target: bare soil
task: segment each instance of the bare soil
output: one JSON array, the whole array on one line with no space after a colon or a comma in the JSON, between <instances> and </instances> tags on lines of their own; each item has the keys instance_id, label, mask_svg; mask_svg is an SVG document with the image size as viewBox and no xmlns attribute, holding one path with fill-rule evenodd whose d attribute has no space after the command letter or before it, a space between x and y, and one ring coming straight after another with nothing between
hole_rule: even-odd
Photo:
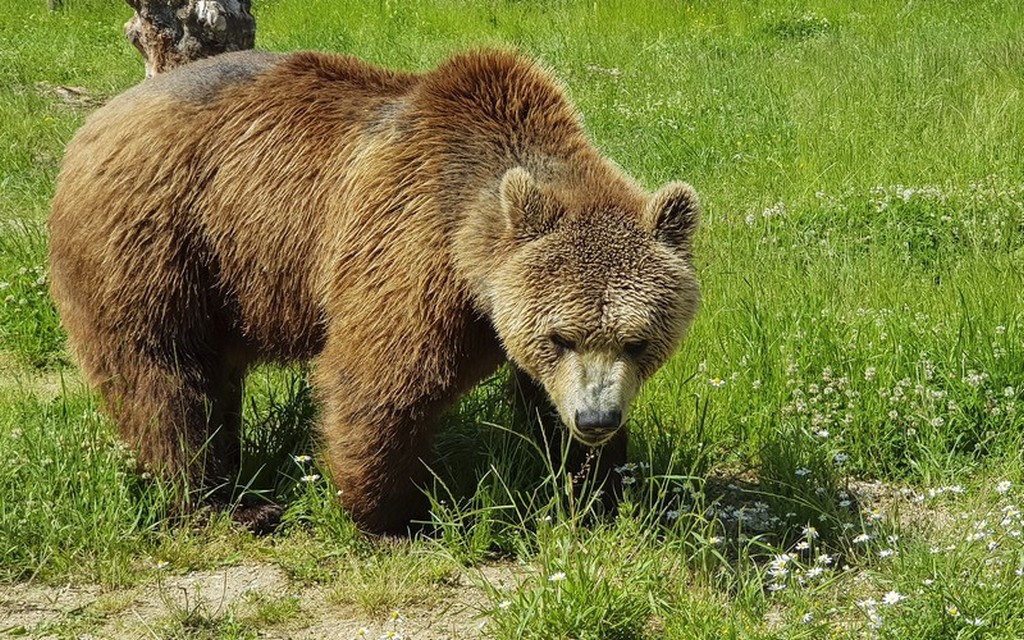
<instances>
[{"instance_id":1,"label":"bare soil","mask_svg":"<svg viewBox=\"0 0 1024 640\"><path fill-rule=\"evenodd\" d=\"M483 638L486 619L480 612L486 600L483 593L468 576L462 576L438 605L401 610L398 621L390 615L374 618L352 605L333 604L328 588L300 586L289 581L279 568L270 564L247 564L210 571L198 571L180 575L162 575L152 582L124 590L105 590L97 586L52 586L26 585L0 586L0 637L115 639L193 637L216 637L217 625L229 625L234 621L263 638L306 640L326 638L378 638L390 631L398 631L404 639L456 640ZM295 601L297 611L283 620L269 622L259 617L259 603L290 601ZM495 585L508 584L513 578L509 568L485 567L479 576Z\"/></svg>"}]
</instances>

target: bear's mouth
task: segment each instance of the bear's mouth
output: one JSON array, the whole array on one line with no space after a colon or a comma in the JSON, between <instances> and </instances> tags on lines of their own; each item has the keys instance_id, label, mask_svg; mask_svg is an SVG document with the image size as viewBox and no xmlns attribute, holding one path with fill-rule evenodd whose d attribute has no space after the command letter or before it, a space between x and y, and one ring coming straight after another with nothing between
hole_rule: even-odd
<instances>
[{"instance_id":1,"label":"bear's mouth","mask_svg":"<svg viewBox=\"0 0 1024 640\"><path fill-rule=\"evenodd\" d=\"M598 448L608 443L618 432L620 428L612 429L586 430L570 427L569 431L578 442L592 448Z\"/></svg>"}]
</instances>

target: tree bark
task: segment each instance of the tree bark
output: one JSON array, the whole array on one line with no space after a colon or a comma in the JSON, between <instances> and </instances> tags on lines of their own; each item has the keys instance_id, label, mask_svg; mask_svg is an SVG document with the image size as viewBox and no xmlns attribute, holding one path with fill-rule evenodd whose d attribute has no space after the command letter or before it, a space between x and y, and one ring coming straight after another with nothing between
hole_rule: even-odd
<instances>
[{"instance_id":1,"label":"tree bark","mask_svg":"<svg viewBox=\"0 0 1024 640\"><path fill-rule=\"evenodd\" d=\"M126 37L140 52L146 60L146 76L150 77L191 61L225 52L253 48L255 39L255 20L250 12L251 0L125 0L137 13L125 26Z\"/></svg>"}]
</instances>

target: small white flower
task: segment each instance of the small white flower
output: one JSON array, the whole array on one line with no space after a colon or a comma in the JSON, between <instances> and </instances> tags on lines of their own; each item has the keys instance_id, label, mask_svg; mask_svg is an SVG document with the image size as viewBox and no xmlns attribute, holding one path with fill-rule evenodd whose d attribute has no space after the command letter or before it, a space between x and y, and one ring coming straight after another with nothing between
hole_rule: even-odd
<instances>
[{"instance_id":1,"label":"small white flower","mask_svg":"<svg viewBox=\"0 0 1024 640\"><path fill-rule=\"evenodd\" d=\"M557 572L552 574L548 577L548 581L556 583L566 580L566 572Z\"/></svg>"},{"instance_id":2,"label":"small white flower","mask_svg":"<svg viewBox=\"0 0 1024 640\"><path fill-rule=\"evenodd\" d=\"M998 483L995 488L996 493L1003 495L1009 492L1012 485L1009 480L1003 480Z\"/></svg>"},{"instance_id":3,"label":"small white flower","mask_svg":"<svg viewBox=\"0 0 1024 640\"><path fill-rule=\"evenodd\" d=\"M810 539L818 539L819 535L818 531L813 526L807 525L802 528L802 534L806 537Z\"/></svg>"},{"instance_id":4,"label":"small white flower","mask_svg":"<svg viewBox=\"0 0 1024 640\"><path fill-rule=\"evenodd\" d=\"M800 467L795 471L795 475L802 478L811 475L812 471L809 469L804 467Z\"/></svg>"},{"instance_id":5,"label":"small white flower","mask_svg":"<svg viewBox=\"0 0 1024 640\"><path fill-rule=\"evenodd\" d=\"M896 555L896 551L892 549L884 549L878 552L879 558L887 558Z\"/></svg>"},{"instance_id":6,"label":"small white flower","mask_svg":"<svg viewBox=\"0 0 1024 640\"><path fill-rule=\"evenodd\" d=\"M883 625L883 621L880 615L874 610L868 610L867 613L869 621L869 625L875 629L880 629Z\"/></svg>"},{"instance_id":7,"label":"small white flower","mask_svg":"<svg viewBox=\"0 0 1024 640\"><path fill-rule=\"evenodd\" d=\"M836 453L833 458L836 465L842 465L846 463L849 459L849 455L844 453Z\"/></svg>"},{"instance_id":8,"label":"small white flower","mask_svg":"<svg viewBox=\"0 0 1024 640\"><path fill-rule=\"evenodd\" d=\"M893 590L888 592L883 596L882 600L882 604L887 605L894 605L899 603L899 602L908 598L908 596L900 594L899 592Z\"/></svg>"},{"instance_id":9,"label":"small white flower","mask_svg":"<svg viewBox=\"0 0 1024 640\"><path fill-rule=\"evenodd\" d=\"M802 551L806 550L810 548L810 544L806 541L801 541L797 543L796 542L795 549L801 551Z\"/></svg>"},{"instance_id":10,"label":"small white flower","mask_svg":"<svg viewBox=\"0 0 1024 640\"><path fill-rule=\"evenodd\" d=\"M845 500L841 500L837 503L840 508L846 508L850 506L851 506L852 502L848 499L843 499Z\"/></svg>"},{"instance_id":11,"label":"small white flower","mask_svg":"<svg viewBox=\"0 0 1024 640\"><path fill-rule=\"evenodd\" d=\"M720 378L715 377L709 380L709 384L713 387L718 388L723 387L726 383L726 381Z\"/></svg>"},{"instance_id":12,"label":"small white flower","mask_svg":"<svg viewBox=\"0 0 1024 640\"><path fill-rule=\"evenodd\" d=\"M510 600L503 600L498 604L498 608L504 610L504 609L508 609L511 605L512 604Z\"/></svg>"},{"instance_id":13,"label":"small white flower","mask_svg":"<svg viewBox=\"0 0 1024 640\"><path fill-rule=\"evenodd\" d=\"M293 455L292 457L293 461L297 464L304 464L310 462L312 459L312 457L308 455Z\"/></svg>"},{"instance_id":14,"label":"small white flower","mask_svg":"<svg viewBox=\"0 0 1024 640\"><path fill-rule=\"evenodd\" d=\"M318 474L312 473L314 474L309 474L303 475L300 479L301 482L306 483L311 483L318 480L322 477Z\"/></svg>"},{"instance_id":15,"label":"small white flower","mask_svg":"<svg viewBox=\"0 0 1024 640\"><path fill-rule=\"evenodd\" d=\"M934 580L929 578L922 580L922 585L926 586L930 586L934 584Z\"/></svg>"},{"instance_id":16,"label":"small white flower","mask_svg":"<svg viewBox=\"0 0 1024 640\"><path fill-rule=\"evenodd\" d=\"M712 536L707 539L709 544L715 546L715 545L719 545L722 541L721 537L716 536Z\"/></svg>"},{"instance_id":17,"label":"small white flower","mask_svg":"<svg viewBox=\"0 0 1024 640\"><path fill-rule=\"evenodd\" d=\"M666 520L673 521L677 520L680 514L679 510L670 510L665 513Z\"/></svg>"},{"instance_id":18,"label":"small white flower","mask_svg":"<svg viewBox=\"0 0 1024 640\"><path fill-rule=\"evenodd\" d=\"M817 437L824 440L830 438L830 432L825 429L820 429L814 432L814 434Z\"/></svg>"},{"instance_id":19,"label":"small white flower","mask_svg":"<svg viewBox=\"0 0 1024 640\"><path fill-rule=\"evenodd\" d=\"M163 560L156 562L155 568L158 570L162 570L168 567L170 562Z\"/></svg>"},{"instance_id":20,"label":"small white flower","mask_svg":"<svg viewBox=\"0 0 1024 640\"><path fill-rule=\"evenodd\" d=\"M808 612L809 613L806 613L802 616L801 621L803 624L807 624L813 621L814 618L812 613Z\"/></svg>"},{"instance_id":21,"label":"small white flower","mask_svg":"<svg viewBox=\"0 0 1024 640\"><path fill-rule=\"evenodd\" d=\"M854 537L852 541L854 544L864 543L870 540L871 536L865 533L863 533Z\"/></svg>"}]
</instances>

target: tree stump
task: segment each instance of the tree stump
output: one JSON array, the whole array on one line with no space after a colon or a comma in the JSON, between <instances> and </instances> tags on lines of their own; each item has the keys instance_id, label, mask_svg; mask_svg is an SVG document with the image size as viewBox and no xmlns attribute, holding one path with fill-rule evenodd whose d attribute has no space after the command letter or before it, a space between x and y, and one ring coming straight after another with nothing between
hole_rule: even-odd
<instances>
[{"instance_id":1,"label":"tree stump","mask_svg":"<svg viewBox=\"0 0 1024 640\"><path fill-rule=\"evenodd\" d=\"M255 39L255 20L250 12L251 0L126 0L137 14L125 25L126 38L140 51L146 61L146 78L194 60L226 52L253 48Z\"/></svg>"}]
</instances>

